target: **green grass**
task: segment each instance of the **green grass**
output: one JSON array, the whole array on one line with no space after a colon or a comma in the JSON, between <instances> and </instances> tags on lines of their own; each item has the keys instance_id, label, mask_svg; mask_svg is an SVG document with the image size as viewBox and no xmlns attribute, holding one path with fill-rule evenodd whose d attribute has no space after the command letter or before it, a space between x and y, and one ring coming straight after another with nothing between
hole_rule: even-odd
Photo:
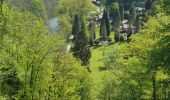
<instances>
[{"instance_id":1,"label":"green grass","mask_svg":"<svg viewBox=\"0 0 170 100\"><path fill-rule=\"evenodd\" d=\"M93 94L91 95L95 98L92 99L96 99L98 96L103 86L103 79L109 75L110 73L110 71L108 70L100 70L101 67L105 67L105 66L102 60L104 56L105 55L106 55L112 51L115 45L114 46L114 42L112 45L104 46L100 46L92 48L92 56L90 60L90 67L91 73L90 75L93 81L92 92ZM98 25L96 28L96 39L100 38L100 29ZM113 42L114 40L114 32L111 32L110 38L111 36L112 40Z\"/></svg>"},{"instance_id":2,"label":"green grass","mask_svg":"<svg viewBox=\"0 0 170 100\"><path fill-rule=\"evenodd\" d=\"M96 26L96 38L100 38L100 30L99 26Z\"/></svg>"},{"instance_id":3,"label":"green grass","mask_svg":"<svg viewBox=\"0 0 170 100\"><path fill-rule=\"evenodd\" d=\"M101 67L105 67L103 61L102 61L104 54L106 55L111 52L114 46L115 45L111 45L109 46L102 46L97 48L93 48L92 51L92 56L90 60L90 67L91 71L92 71L90 75L91 75L91 77L93 80L93 92L91 93L94 93L93 96L96 97L99 95L101 88L102 90L103 83L103 79L107 76L109 75L110 71L108 70L102 70L98 69Z\"/></svg>"}]
</instances>

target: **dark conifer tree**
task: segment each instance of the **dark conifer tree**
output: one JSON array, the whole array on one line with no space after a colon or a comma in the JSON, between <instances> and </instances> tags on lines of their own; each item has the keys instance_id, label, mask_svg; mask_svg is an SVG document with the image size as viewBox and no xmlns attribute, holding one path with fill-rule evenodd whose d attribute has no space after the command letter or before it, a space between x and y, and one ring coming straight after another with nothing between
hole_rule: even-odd
<instances>
[{"instance_id":1,"label":"dark conifer tree","mask_svg":"<svg viewBox=\"0 0 170 100\"><path fill-rule=\"evenodd\" d=\"M140 18L139 14L137 14L135 22L135 31L136 33L139 32L140 28Z\"/></svg>"},{"instance_id":2,"label":"dark conifer tree","mask_svg":"<svg viewBox=\"0 0 170 100\"><path fill-rule=\"evenodd\" d=\"M124 3L120 2L119 6L120 4L120 9L121 21L125 20L124 19Z\"/></svg>"},{"instance_id":3,"label":"dark conifer tree","mask_svg":"<svg viewBox=\"0 0 170 100\"><path fill-rule=\"evenodd\" d=\"M76 36L80 31L81 27L80 17L76 14L74 18L72 29L72 35Z\"/></svg>"},{"instance_id":4,"label":"dark conifer tree","mask_svg":"<svg viewBox=\"0 0 170 100\"><path fill-rule=\"evenodd\" d=\"M74 45L73 50L73 55L77 58L81 60L82 67L83 66L87 66L88 65L90 61L89 61L91 57L91 52L88 39L86 35L84 22L82 22L81 27L81 31L79 32L78 33L75 37Z\"/></svg>"},{"instance_id":5,"label":"dark conifer tree","mask_svg":"<svg viewBox=\"0 0 170 100\"><path fill-rule=\"evenodd\" d=\"M91 21L89 25L89 29L90 33L89 40L91 46L93 46L93 43L96 37L96 32L95 28L96 30L96 25L94 21Z\"/></svg>"},{"instance_id":6,"label":"dark conifer tree","mask_svg":"<svg viewBox=\"0 0 170 100\"><path fill-rule=\"evenodd\" d=\"M129 12L129 24L132 25L133 25L136 19L136 17L137 15L135 6L132 4L130 9Z\"/></svg>"},{"instance_id":7,"label":"dark conifer tree","mask_svg":"<svg viewBox=\"0 0 170 100\"><path fill-rule=\"evenodd\" d=\"M107 10L104 10L103 17L105 19L105 23L107 31L107 36L110 36L110 23L109 16Z\"/></svg>"},{"instance_id":8,"label":"dark conifer tree","mask_svg":"<svg viewBox=\"0 0 170 100\"><path fill-rule=\"evenodd\" d=\"M133 33L135 31L133 30L134 28L133 29L134 26L137 14L136 13L136 9L132 3L130 10L129 11L129 16L128 20L129 26L129 35Z\"/></svg>"},{"instance_id":9,"label":"dark conifer tree","mask_svg":"<svg viewBox=\"0 0 170 100\"><path fill-rule=\"evenodd\" d=\"M105 22L104 16L101 21L100 28L100 35L102 40L105 40L105 38L107 35L106 20Z\"/></svg>"},{"instance_id":10,"label":"dark conifer tree","mask_svg":"<svg viewBox=\"0 0 170 100\"><path fill-rule=\"evenodd\" d=\"M146 10L150 10L152 8L152 4L153 4L152 0L146 0L145 7Z\"/></svg>"},{"instance_id":11,"label":"dark conifer tree","mask_svg":"<svg viewBox=\"0 0 170 100\"><path fill-rule=\"evenodd\" d=\"M121 22L120 9L119 10L120 6L119 8L119 3L116 2L112 4L113 8L112 12L113 14L113 19L112 23L114 30L116 26L116 25L120 23ZM120 20L119 21L119 19L120 19Z\"/></svg>"},{"instance_id":12,"label":"dark conifer tree","mask_svg":"<svg viewBox=\"0 0 170 100\"><path fill-rule=\"evenodd\" d=\"M119 8L116 8L114 12L114 14L113 23L112 21L113 28L115 32L114 31L114 36L115 42L118 42L119 40L119 30L121 23L121 18L119 10Z\"/></svg>"}]
</instances>

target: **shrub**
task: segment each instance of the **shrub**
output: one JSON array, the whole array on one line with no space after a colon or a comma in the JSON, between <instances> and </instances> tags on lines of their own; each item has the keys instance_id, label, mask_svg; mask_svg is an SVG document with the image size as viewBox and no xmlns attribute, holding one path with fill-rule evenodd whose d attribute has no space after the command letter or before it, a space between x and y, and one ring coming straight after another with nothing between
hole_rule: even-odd
<instances>
[{"instance_id":1,"label":"shrub","mask_svg":"<svg viewBox=\"0 0 170 100\"><path fill-rule=\"evenodd\" d=\"M95 45L98 46L100 42L100 39L96 39L94 42Z\"/></svg>"}]
</instances>

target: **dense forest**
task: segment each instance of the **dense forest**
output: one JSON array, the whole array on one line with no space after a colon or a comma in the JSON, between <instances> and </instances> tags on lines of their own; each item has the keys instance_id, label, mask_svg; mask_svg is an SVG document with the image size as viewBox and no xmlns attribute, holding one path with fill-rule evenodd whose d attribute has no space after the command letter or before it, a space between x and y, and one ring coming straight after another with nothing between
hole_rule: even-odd
<instances>
[{"instance_id":1,"label":"dense forest","mask_svg":"<svg viewBox=\"0 0 170 100\"><path fill-rule=\"evenodd\" d=\"M170 100L170 0L0 0L0 100Z\"/></svg>"}]
</instances>

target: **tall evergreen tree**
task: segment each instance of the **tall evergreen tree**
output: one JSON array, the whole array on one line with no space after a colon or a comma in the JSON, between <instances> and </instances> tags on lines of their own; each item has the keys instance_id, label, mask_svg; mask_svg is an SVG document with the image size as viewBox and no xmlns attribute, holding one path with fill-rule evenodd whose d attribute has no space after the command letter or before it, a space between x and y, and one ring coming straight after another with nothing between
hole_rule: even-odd
<instances>
[{"instance_id":1,"label":"tall evergreen tree","mask_svg":"<svg viewBox=\"0 0 170 100\"><path fill-rule=\"evenodd\" d=\"M104 39L105 41L105 37L107 36L107 34L106 22L104 18L104 16L101 21L100 28L100 35L103 41Z\"/></svg>"},{"instance_id":2,"label":"tall evergreen tree","mask_svg":"<svg viewBox=\"0 0 170 100\"><path fill-rule=\"evenodd\" d=\"M74 45L73 50L73 54L75 57L80 59L81 61L82 66L87 66L88 65L90 61L89 61L91 57L91 53L88 39L86 35L85 29L85 25L83 21L82 22L81 31L79 32L78 33L75 37Z\"/></svg>"},{"instance_id":3,"label":"tall evergreen tree","mask_svg":"<svg viewBox=\"0 0 170 100\"><path fill-rule=\"evenodd\" d=\"M138 32L140 29L140 18L139 14L137 14L135 22L135 32Z\"/></svg>"},{"instance_id":4,"label":"tall evergreen tree","mask_svg":"<svg viewBox=\"0 0 170 100\"><path fill-rule=\"evenodd\" d=\"M112 4L113 8L112 12L113 14L113 19L112 23L114 30L115 28L116 30L117 26L118 28L121 22L120 10L118 9L120 8L118 3L117 2Z\"/></svg>"},{"instance_id":5,"label":"tall evergreen tree","mask_svg":"<svg viewBox=\"0 0 170 100\"><path fill-rule=\"evenodd\" d=\"M130 9L129 12L129 24L133 25L136 19L136 17L137 15L135 6L132 4Z\"/></svg>"},{"instance_id":6,"label":"tall evergreen tree","mask_svg":"<svg viewBox=\"0 0 170 100\"><path fill-rule=\"evenodd\" d=\"M110 5L108 11L109 9L109 15L111 19L114 17L114 13L115 9L119 8L119 3L117 2L113 2L111 5L111 7Z\"/></svg>"},{"instance_id":7,"label":"tall evergreen tree","mask_svg":"<svg viewBox=\"0 0 170 100\"><path fill-rule=\"evenodd\" d=\"M90 33L89 40L91 46L93 46L93 43L96 37L96 32L95 28L96 30L96 25L94 21L91 21L89 25L89 29Z\"/></svg>"},{"instance_id":8,"label":"tall evergreen tree","mask_svg":"<svg viewBox=\"0 0 170 100\"><path fill-rule=\"evenodd\" d=\"M120 2L120 9L121 21L125 20L124 19L124 3Z\"/></svg>"},{"instance_id":9,"label":"tall evergreen tree","mask_svg":"<svg viewBox=\"0 0 170 100\"><path fill-rule=\"evenodd\" d=\"M115 42L118 42L119 40L119 30L121 22L121 18L119 10L119 8L116 8L114 12L114 16L112 24L113 24L113 28L115 32L114 31L114 36Z\"/></svg>"},{"instance_id":10,"label":"tall evergreen tree","mask_svg":"<svg viewBox=\"0 0 170 100\"><path fill-rule=\"evenodd\" d=\"M72 35L76 36L80 31L81 27L80 17L76 14L74 18L72 29Z\"/></svg>"},{"instance_id":11,"label":"tall evergreen tree","mask_svg":"<svg viewBox=\"0 0 170 100\"><path fill-rule=\"evenodd\" d=\"M110 36L110 23L109 16L107 10L104 10L103 17L105 20L107 32L107 36Z\"/></svg>"},{"instance_id":12,"label":"tall evergreen tree","mask_svg":"<svg viewBox=\"0 0 170 100\"><path fill-rule=\"evenodd\" d=\"M133 31L133 29L136 18L137 15L135 6L132 4L131 3L131 7L129 11L129 16L128 20L129 26L129 33L131 34Z\"/></svg>"},{"instance_id":13,"label":"tall evergreen tree","mask_svg":"<svg viewBox=\"0 0 170 100\"><path fill-rule=\"evenodd\" d=\"M153 4L152 0L146 0L145 7L146 10L150 10L151 9Z\"/></svg>"}]
</instances>

